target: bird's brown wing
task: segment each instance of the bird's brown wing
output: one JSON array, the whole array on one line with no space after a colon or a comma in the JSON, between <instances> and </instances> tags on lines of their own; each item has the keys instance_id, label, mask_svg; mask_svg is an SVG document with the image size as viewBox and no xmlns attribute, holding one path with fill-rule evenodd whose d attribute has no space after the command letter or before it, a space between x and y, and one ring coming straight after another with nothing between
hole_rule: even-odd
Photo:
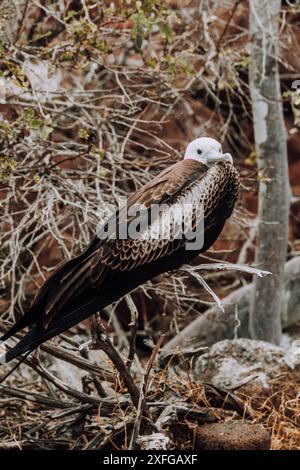
<instances>
[{"instance_id":1,"label":"bird's brown wing","mask_svg":"<svg viewBox=\"0 0 300 470\"><path fill-rule=\"evenodd\" d=\"M141 239L116 239L112 237L104 240L101 231L82 254L75 259L60 268L62 274L58 283L54 282L54 287L48 291L43 323L46 328L57 314L71 298L73 300L88 286L100 287L110 270L131 270L135 266L148 262L174 250L178 244L178 240L171 242L166 241L150 244ZM124 210L128 210L134 206L138 206L147 211L152 205L165 203L170 204L199 179L208 171L206 166L193 160L185 160L175 164L163 171L135 193L128 200L127 209L121 209L114 214L104 226L103 231L112 221L118 226L121 222ZM134 216L125 219L126 226L134 220Z\"/></svg>"},{"instance_id":2,"label":"bird's brown wing","mask_svg":"<svg viewBox=\"0 0 300 470\"><path fill-rule=\"evenodd\" d=\"M176 171L166 172L163 177L163 183L150 182L151 188L132 198L133 202L140 201L148 208L159 202L169 202L169 207L173 208L176 203L185 210L190 203L193 208L189 215L190 219L188 226L194 231L201 218L204 222L203 227L203 240L211 227L218 224L218 218L224 220L231 215L238 194L239 180L238 174L232 165L228 163L220 163L208 171L207 167L197 168L198 163L192 160L184 160L181 165L176 167ZM109 240L101 246L91 261L91 282L95 285L101 283L101 272L98 267L108 266L112 269L118 269L122 271L130 271L140 265L151 262L171 253L184 246L187 240L182 225L179 227L179 231L174 228L169 237L156 236L154 225L160 230L164 224L164 214L158 218L143 231L137 238L115 239ZM176 179L179 169L187 172L181 175L181 179ZM170 220L168 209L166 210L167 225ZM194 168L198 170L196 174L192 172Z\"/></svg>"}]
</instances>

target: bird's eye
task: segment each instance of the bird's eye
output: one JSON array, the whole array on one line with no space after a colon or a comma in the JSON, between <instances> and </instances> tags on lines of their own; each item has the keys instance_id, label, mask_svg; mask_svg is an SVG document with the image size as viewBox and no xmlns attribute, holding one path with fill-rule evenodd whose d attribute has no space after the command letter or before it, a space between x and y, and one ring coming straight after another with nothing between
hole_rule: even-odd
<instances>
[{"instance_id":1,"label":"bird's eye","mask_svg":"<svg viewBox=\"0 0 300 470\"><path fill-rule=\"evenodd\" d=\"M198 156L199 155L201 155L202 154L202 150L201 149L197 149Z\"/></svg>"}]
</instances>

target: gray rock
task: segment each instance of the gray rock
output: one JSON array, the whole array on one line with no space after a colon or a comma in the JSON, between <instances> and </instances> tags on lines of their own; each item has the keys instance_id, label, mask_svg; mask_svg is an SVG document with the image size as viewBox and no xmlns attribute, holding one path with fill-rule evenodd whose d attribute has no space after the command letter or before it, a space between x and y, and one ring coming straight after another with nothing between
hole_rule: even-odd
<instances>
[{"instance_id":1,"label":"gray rock","mask_svg":"<svg viewBox=\"0 0 300 470\"><path fill-rule=\"evenodd\" d=\"M288 351L280 347L262 341L252 340L245 338L241 338L236 340L224 340L213 345L207 353L202 355L195 361L194 372L194 377L198 380L209 382L218 387L230 390L245 385L254 387L255 389L268 388L269 380L285 370L296 367L300 362L300 347L294 342Z\"/></svg>"}]
</instances>

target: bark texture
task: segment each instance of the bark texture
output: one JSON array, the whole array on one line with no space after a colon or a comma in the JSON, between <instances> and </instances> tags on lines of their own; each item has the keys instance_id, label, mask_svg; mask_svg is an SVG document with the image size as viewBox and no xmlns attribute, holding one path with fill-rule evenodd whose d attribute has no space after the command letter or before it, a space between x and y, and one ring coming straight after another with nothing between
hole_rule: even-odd
<instances>
[{"instance_id":1,"label":"bark texture","mask_svg":"<svg viewBox=\"0 0 300 470\"><path fill-rule=\"evenodd\" d=\"M273 272L271 276L254 279L254 288L251 301L250 328L252 337L278 344L281 336L281 301L283 293L284 279L284 265L286 257L288 234L289 189L286 135L283 114L278 67L278 32L281 1L250 0L250 18L251 52L249 74L255 137L255 144L259 176L259 197L258 220L259 220L256 249L256 267Z\"/></svg>"},{"instance_id":2,"label":"bark texture","mask_svg":"<svg viewBox=\"0 0 300 470\"><path fill-rule=\"evenodd\" d=\"M0 39L2 43L14 43L18 38L21 22L23 18L28 1L24 0L0 0Z\"/></svg>"}]
</instances>

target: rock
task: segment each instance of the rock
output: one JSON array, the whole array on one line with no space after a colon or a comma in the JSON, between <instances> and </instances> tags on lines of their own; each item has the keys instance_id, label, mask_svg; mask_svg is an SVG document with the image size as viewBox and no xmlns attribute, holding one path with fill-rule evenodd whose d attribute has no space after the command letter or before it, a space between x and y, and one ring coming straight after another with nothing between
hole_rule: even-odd
<instances>
[{"instance_id":1,"label":"rock","mask_svg":"<svg viewBox=\"0 0 300 470\"><path fill-rule=\"evenodd\" d=\"M164 434L160 432L158 433L152 433L151 435L139 436L137 439L137 444L139 444L141 450L167 450L170 443L170 439Z\"/></svg>"},{"instance_id":2,"label":"rock","mask_svg":"<svg viewBox=\"0 0 300 470\"><path fill-rule=\"evenodd\" d=\"M55 357L46 355L51 360L50 371L56 375L66 384L72 388L81 392L83 391L83 382L84 377L92 377L86 371L70 363ZM106 355L103 351L97 350L92 350L88 352L88 357L90 361L96 364L98 363L105 362L108 360ZM103 380L102 379L101 383L105 392L109 395L117 397L118 395L116 391L112 389L110 385Z\"/></svg>"},{"instance_id":3,"label":"rock","mask_svg":"<svg viewBox=\"0 0 300 470\"><path fill-rule=\"evenodd\" d=\"M194 450L269 450L270 448L271 438L270 433L259 424L253 424L249 422L233 421L229 421L222 423L207 424L199 427L196 433Z\"/></svg>"},{"instance_id":4,"label":"rock","mask_svg":"<svg viewBox=\"0 0 300 470\"><path fill-rule=\"evenodd\" d=\"M50 371L56 375L66 384L72 388L81 392L82 390L82 377L86 374L75 366L62 360L57 358L51 357L51 366L49 367Z\"/></svg>"},{"instance_id":5,"label":"rock","mask_svg":"<svg viewBox=\"0 0 300 470\"><path fill-rule=\"evenodd\" d=\"M291 369L295 369L296 367L300 365L300 340L298 339L294 341L293 341L289 348L284 357L284 361Z\"/></svg>"},{"instance_id":6,"label":"rock","mask_svg":"<svg viewBox=\"0 0 300 470\"><path fill-rule=\"evenodd\" d=\"M252 340L245 338L241 338L236 340L224 340L213 345L207 353L202 355L195 361L194 372L195 379L211 383L216 386L224 389L231 390L236 388L249 393L258 392L263 389L267 389L269 381L281 372L286 372L290 369L297 367L300 362L300 350L298 342L294 342L287 351L280 347L262 341Z\"/></svg>"}]
</instances>

